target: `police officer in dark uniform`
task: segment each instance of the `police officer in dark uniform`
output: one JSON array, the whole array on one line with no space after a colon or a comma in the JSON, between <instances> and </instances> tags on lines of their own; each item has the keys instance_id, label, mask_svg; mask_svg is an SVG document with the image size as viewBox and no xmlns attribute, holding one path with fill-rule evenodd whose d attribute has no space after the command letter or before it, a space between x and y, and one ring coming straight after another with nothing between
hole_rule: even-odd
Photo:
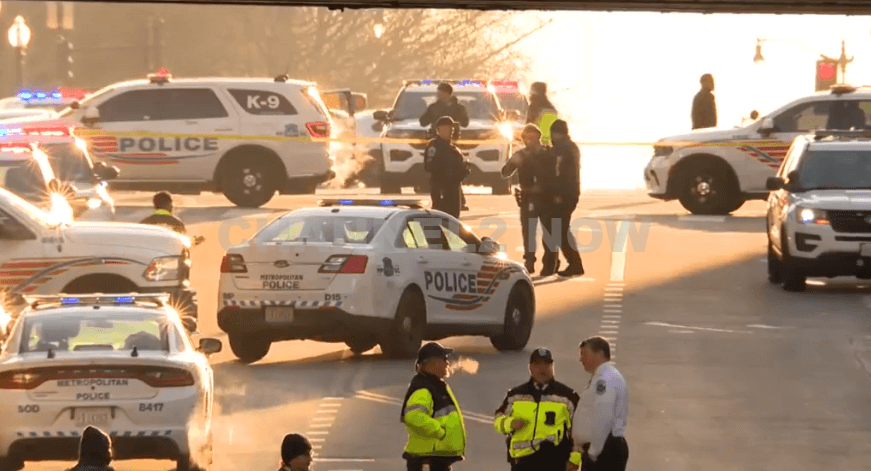
<instances>
[{"instance_id":1,"label":"police officer in dark uniform","mask_svg":"<svg viewBox=\"0 0 871 471\"><path fill-rule=\"evenodd\" d=\"M432 207L458 218L460 213L462 182L469 172L468 168L459 149L451 143L451 136L453 132L455 123L453 119L448 116L442 116L436 123L436 138L430 141L425 151L424 169L430 174Z\"/></svg>"},{"instance_id":2,"label":"police officer in dark uniform","mask_svg":"<svg viewBox=\"0 0 871 471\"><path fill-rule=\"evenodd\" d=\"M430 138L434 137L436 133L436 124L438 119L444 116L449 116L457 123L454 128L456 133L454 139L459 135L459 127L468 127L469 123L469 119L466 107L459 103L457 99L453 94L453 89L451 85L447 83L440 83L437 88L437 100L429 106L419 120L421 126L431 126L430 131ZM468 210L464 194L461 193L461 202L462 210Z\"/></svg>"},{"instance_id":3,"label":"police officer in dark uniform","mask_svg":"<svg viewBox=\"0 0 871 471\"><path fill-rule=\"evenodd\" d=\"M569 138L567 123L563 120L556 120L550 128L554 146L549 149L547 163L549 169L543 191L544 206L548 213L545 226L546 233L553 237L558 237L559 248L568 262L568 268L557 273L563 277L579 276L584 274L581 258L576 248L577 244L571 232L571 216L578 204L580 193L580 150ZM558 261L557 248L546 241L543 262L547 271L551 266L553 271L557 271Z\"/></svg>"},{"instance_id":4,"label":"police officer in dark uniform","mask_svg":"<svg viewBox=\"0 0 871 471\"><path fill-rule=\"evenodd\" d=\"M153 200L153 204L155 209L154 213L139 222L142 224L161 225L181 234L186 234L186 228L183 222L172 213L173 209L173 202L172 197L169 193L164 191L154 195Z\"/></svg>"}]
</instances>

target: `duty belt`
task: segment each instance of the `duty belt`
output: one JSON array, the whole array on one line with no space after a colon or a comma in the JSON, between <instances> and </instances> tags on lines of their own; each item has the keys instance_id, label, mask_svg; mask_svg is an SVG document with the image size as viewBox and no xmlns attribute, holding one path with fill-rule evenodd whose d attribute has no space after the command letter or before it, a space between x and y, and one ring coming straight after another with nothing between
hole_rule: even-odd
<instances>
[{"instance_id":1,"label":"duty belt","mask_svg":"<svg viewBox=\"0 0 871 471\"><path fill-rule=\"evenodd\" d=\"M545 437L540 439L536 439L531 441L517 442L511 444L512 450L519 450L536 447L546 442L551 442L556 444L557 437L552 435L552 436Z\"/></svg>"}]
</instances>

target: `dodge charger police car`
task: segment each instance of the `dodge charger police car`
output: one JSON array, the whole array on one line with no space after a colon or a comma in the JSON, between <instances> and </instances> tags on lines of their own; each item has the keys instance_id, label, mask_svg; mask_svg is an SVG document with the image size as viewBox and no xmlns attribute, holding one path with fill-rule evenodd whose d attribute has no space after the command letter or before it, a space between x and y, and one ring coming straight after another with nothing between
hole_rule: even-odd
<instances>
[{"instance_id":1,"label":"dodge charger police car","mask_svg":"<svg viewBox=\"0 0 871 471\"><path fill-rule=\"evenodd\" d=\"M112 436L115 459L168 459L177 461L177 471L188 471L193 463L204 467L209 464L213 394L213 373L206 356L221 351L221 341L202 337L197 348L193 346L179 314L166 304L166 296L116 295L98 295L74 297L60 295L28 298L29 307L18 317L0 356L0 414L4 418L0 433L0 470L11 471L21 469L25 461L74 460L78 457L79 434L87 426L97 426Z\"/></svg>"},{"instance_id":2,"label":"dodge charger police car","mask_svg":"<svg viewBox=\"0 0 871 471\"><path fill-rule=\"evenodd\" d=\"M60 113L60 120L78 126L77 135L87 139L93 156L120 169L120 176L113 184L113 188L150 191L163 190L193 194L203 191L220 191L234 204L245 207L259 207L266 203L278 192L282 194L313 194L317 185L334 177L328 150L331 121L315 84L278 77L273 80L218 78L173 79L165 70L147 79L112 84Z\"/></svg>"},{"instance_id":3,"label":"dodge charger police car","mask_svg":"<svg viewBox=\"0 0 871 471\"><path fill-rule=\"evenodd\" d=\"M480 239L456 219L442 212L423 209L418 201L323 200L322 207L294 210L274 220L245 244L229 249L221 265L218 324L228 334L231 351L244 362L254 362L266 356L272 342L296 339L346 343L357 355L378 345L390 357L413 357L424 339L439 339L459 335L487 335L498 350L519 350L527 344L533 325L535 310L533 284L523 266L504 257L489 238Z\"/></svg>"},{"instance_id":4,"label":"dodge charger police car","mask_svg":"<svg viewBox=\"0 0 871 471\"><path fill-rule=\"evenodd\" d=\"M510 156L513 131L511 123L505 120L506 116L493 89L484 81L460 80L406 80L390 111L379 111L374 114L375 118L386 124L381 136L385 140L374 154L381 167L381 193L400 193L401 187L412 186L420 192L428 186L428 175L423 168L424 154L428 139L432 138L428 132L429 128L420 125L419 120L429 105L437 100L436 90L439 83L447 82L454 86L453 96L466 108L469 119L469 126L460 130L457 145L470 165L472 173L464 180L465 184L491 186L494 194L508 194L509 184L501 175L501 169Z\"/></svg>"},{"instance_id":5,"label":"dodge charger police car","mask_svg":"<svg viewBox=\"0 0 871 471\"><path fill-rule=\"evenodd\" d=\"M768 279L789 291L802 291L807 277L855 276L864 279L871 279L871 132L851 132L822 131L815 136L797 137L777 175L769 179L767 185L772 191L768 203Z\"/></svg>"},{"instance_id":6,"label":"dodge charger police car","mask_svg":"<svg viewBox=\"0 0 871 471\"><path fill-rule=\"evenodd\" d=\"M793 101L750 125L733 129L697 130L687 134L665 138L655 145L654 154L643 173L650 197L668 200L678 199L687 210L695 214L727 214L741 207L746 200L767 200L766 180L777 172L793 140L800 135L817 130L834 130L865 129L871 121L871 88L841 85L832 88L831 92L823 92Z\"/></svg>"}]
</instances>

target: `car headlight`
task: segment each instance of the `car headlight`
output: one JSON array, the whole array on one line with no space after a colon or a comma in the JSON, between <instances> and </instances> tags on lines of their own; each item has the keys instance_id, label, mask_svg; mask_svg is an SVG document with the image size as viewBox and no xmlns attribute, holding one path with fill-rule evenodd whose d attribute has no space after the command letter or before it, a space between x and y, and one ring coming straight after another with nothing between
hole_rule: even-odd
<instances>
[{"instance_id":1,"label":"car headlight","mask_svg":"<svg viewBox=\"0 0 871 471\"><path fill-rule=\"evenodd\" d=\"M148 281L160 281L177 280L181 277L183 262L182 257L176 256L169 256L165 257L159 257L154 259L145 271L143 275Z\"/></svg>"},{"instance_id":2,"label":"car headlight","mask_svg":"<svg viewBox=\"0 0 871 471\"><path fill-rule=\"evenodd\" d=\"M795 212L797 221L801 224L805 224L830 225L826 211L818 209L797 206Z\"/></svg>"}]
</instances>

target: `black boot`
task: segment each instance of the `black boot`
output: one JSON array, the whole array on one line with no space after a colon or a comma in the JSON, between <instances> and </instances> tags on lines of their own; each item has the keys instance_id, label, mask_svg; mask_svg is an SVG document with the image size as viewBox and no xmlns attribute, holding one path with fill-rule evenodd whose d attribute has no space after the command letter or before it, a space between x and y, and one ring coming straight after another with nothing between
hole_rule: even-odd
<instances>
[{"instance_id":1,"label":"black boot","mask_svg":"<svg viewBox=\"0 0 871 471\"><path fill-rule=\"evenodd\" d=\"M570 262L566 270L558 272L558 275L562 277L566 277L581 276L585 273L579 256L577 261Z\"/></svg>"}]
</instances>

